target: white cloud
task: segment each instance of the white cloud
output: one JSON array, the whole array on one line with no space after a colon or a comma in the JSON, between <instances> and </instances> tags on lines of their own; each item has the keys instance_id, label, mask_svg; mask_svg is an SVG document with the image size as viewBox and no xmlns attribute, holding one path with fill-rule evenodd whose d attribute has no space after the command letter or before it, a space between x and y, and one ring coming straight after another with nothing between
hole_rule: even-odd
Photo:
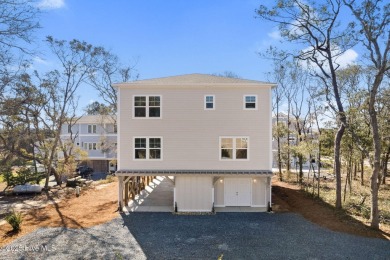
<instances>
[{"instance_id":1,"label":"white cloud","mask_svg":"<svg viewBox=\"0 0 390 260\"><path fill-rule=\"evenodd\" d=\"M38 8L45 9L57 9L61 8L65 6L65 0L42 0L37 4Z\"/></svg>"},{"instance_id":2,"label":"white cloud","mask_svg":"<svg viewBox=\"0 0 390 260\"><path fill-rule=\"evenodd\" d=\"M341 66L339 67L343 68L349 65L354 64L357 59L358 55L359 54L352 49L349 49L346 51L336 59L336 62Z\"/></svg>"},{"instance_id":3,"label":"white cloud","mask_svg":"<svg viewBox=\"0 0 390 260\"><path fill-rule=\"evenodd\" d=\"M339 68L344 68L355 63L358 57L358 54L355 50L351 49L345 50L342 54L340 48L337 46L333 46L332 54L334 58L334 63L339 65ZM318 51L315 56L319 60L324 62L324 69L328 70L330 68L329 67L325 58L318 54ZM313 47L309 47L304 49L300 52L305 53L307 53L307 56L311 56L312 54ZM304 68L307 68L307 63L304 61L300 62ZM316 67L313 63L312 66Z\"/></svg>"},{"instance_id":4,"label":"white cloud","mask_svg":"<svg viewBox=\"0 0 390 260\"><path fill-rule=\"evenodd\" d=\"M269 33L268 34L269 37L274 40L280 40L281 38L281 36L279 30L275 30Z\"/></svg>"},{"instance_id":5,"label":"white cloud","mask_svg":"<svg viewBox=\"0 0 390 260\"><path fill-rule=\"evenodd\" d=\"M34 63L42 64L46 65L50 63L48 62L47 61L43 59L38 56L35 56L33 59Z\"/></svg>"}]
</instances>

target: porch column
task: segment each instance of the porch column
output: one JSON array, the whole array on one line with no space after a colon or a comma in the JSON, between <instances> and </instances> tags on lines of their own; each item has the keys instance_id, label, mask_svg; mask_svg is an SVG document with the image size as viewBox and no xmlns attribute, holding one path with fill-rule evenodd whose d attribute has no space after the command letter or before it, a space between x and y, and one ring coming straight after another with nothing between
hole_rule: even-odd
<instances>
[{"instance_id":1,"label":"porch column","mask_svg":"<svg viewBox=\"0 0 390 260\"><path fill-rule=\"evenodd\" d=\"M118 176L118 203L119 211L122 211L123 207L123 176Z\"/></svg>"}]
</instances>

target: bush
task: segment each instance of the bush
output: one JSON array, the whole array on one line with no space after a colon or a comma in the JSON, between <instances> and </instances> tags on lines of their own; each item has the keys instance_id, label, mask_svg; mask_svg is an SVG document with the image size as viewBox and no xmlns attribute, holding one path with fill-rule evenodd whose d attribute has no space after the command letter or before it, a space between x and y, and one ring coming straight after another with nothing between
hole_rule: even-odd
<instances>
[{"instance_id":1,"label":"bush","mask_svg":"<svg viewBox=\"0 0 390 260\"><path fill-rule=\"evenodd\" d=\"M21 212L17 213L15 211L11 211L13 212L6 216L5 220L12 226L13 230L13 231L18 232L21 228L21 224L23 220Z\"/></svg>"}]
</instances>

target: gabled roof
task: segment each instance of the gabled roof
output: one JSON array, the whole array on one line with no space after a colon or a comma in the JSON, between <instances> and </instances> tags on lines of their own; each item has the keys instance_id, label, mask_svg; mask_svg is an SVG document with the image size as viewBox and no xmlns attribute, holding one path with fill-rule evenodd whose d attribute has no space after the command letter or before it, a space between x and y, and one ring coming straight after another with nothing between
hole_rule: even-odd
<instances>
[{"instance_id":1,"label":"gabled roof","mask_svg":"<svg viewBox=\"0 0 390 260\"><path fill-rule=\"evenodd\" d=\"M273 83L251 80L236 78L231 78L227 77L217 76L206 74L188 74L184 75L165 77L150 79L140 80L132 82L127 82L114 84L115 87L129 86L144 85L161 85L165 86L184 85L192 85L190 86L205 85L258 85L275 86L275 84Z\"/></svg>"}]
</instances>

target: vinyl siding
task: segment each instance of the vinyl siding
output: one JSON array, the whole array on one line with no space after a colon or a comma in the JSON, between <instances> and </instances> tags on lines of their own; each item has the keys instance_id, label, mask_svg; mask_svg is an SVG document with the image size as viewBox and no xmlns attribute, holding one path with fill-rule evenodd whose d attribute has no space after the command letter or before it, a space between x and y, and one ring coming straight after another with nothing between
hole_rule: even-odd
<instances>
[{"instance_id":1,"label":"vinyl siding","mask_svg":"<svg viewBox=\"0 0 390 260\"><path fill-rule=\"evenodd\" d=\"M193 169L200 170L222 170L226 169L237 170L271 169L272 154L271 149L271 87L247 87L241 86L214 87L175 88L163 87L155 88L150 87L138 88L119 88L119 131L120 135L119 158L119 169L156 169L189 170ZM249 136L250 157L248 161L220 161L219 156L219 136ZM163 136L163 153L164 157L162 161L134 161L133 150L133 136ZM161 95L162 99L161 113L162 117L158 119L133 119L133 95L143 95ZM258 95L258 110L243 110L243 99L243 95ZM206 95L215 95L215 110L204 110L204 97Z\"/></svg>"}]
</instances>

